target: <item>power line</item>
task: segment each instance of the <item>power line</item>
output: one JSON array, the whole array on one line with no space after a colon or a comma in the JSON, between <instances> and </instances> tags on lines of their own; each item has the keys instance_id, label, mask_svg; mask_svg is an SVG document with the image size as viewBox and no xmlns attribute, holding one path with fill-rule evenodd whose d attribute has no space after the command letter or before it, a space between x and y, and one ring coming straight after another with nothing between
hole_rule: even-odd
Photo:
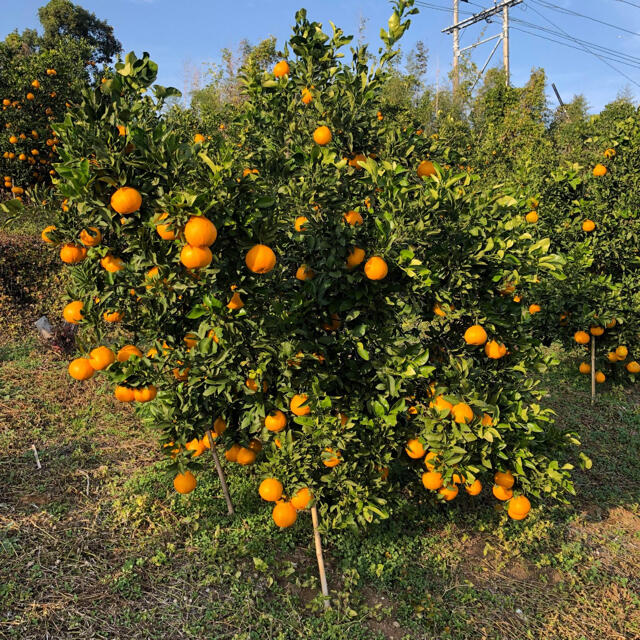
<instances>
[{"instance_id":1,"label":"power line","mask_svg":"<svg viewBox=\"0 0 640 640\"><path fill-rule=\"evenodd\" d=\"M627 4L634 7L639 8L640 8L640 4L637 4L628 0L616 0L616 1Z\"/></svg>"},{"instance_id":2,"label":"power line","mask_svg":"<svg viewBox=\"0 0 640 640\"><path fill-rule=\"evenodd\" d=\"M534 32L518 26L513 26L512 28L528 35L535 37L580 51L584 51L582 47L574 45L562 40L560 40ZM640 69L640 63L628 62L628 66L635 68ZM603 55L602 58L618 62L620 62L620 60Z\"/></svg>"},{"instance_id":3,"label":"power line","mask_svg":"<svg viewBox=\"0 0 640 640\"><path fill-rule=\"evenodd\" d=\"M590 50L587 46L580 44L581 48L586 52L598 58L605 64L632 83L640 88L640 84L628 75L613 65L596 52ZM548 18L533 7L531 5L529 8L541 17L553 27L564 34L564 36L571 39L573 37Z\"/></svg>"},{"instance_id":4,"label":"power line","mask_svg":"<svg viewBox=\"0 0 640 640\"><path fill-rule=\"evenodd\" d=\"M636 32L614 24L568 9L558 6L544 0L531 0L535 3L561 13L577 16L609 27L621 31L634 35L640 36L640 33Z\"/></svg>"}]
</instances>

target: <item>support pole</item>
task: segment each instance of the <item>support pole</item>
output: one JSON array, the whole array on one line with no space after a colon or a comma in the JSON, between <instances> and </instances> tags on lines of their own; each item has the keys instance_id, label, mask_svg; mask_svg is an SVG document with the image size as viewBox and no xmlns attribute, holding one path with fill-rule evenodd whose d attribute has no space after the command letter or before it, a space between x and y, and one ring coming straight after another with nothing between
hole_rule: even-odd
<instances>
[{"instance_id":1,"label":"support pole","mask_svg":"<svg viewBox=\"0 0 640 640\"><path fill-rule=\"evenodd\" d=\"M217 454L215 442L212 436L211 430L207 430L207 437L210 444L210 448L221 484L222 491L227 505L229 515L234 516L234 508L230 496L224 473Z\"/></svg>"},{"instance_id":2,"label":"support pole","mask_svg":"<svg viewBox=\"0 0 640 640\"><path fill-rule=\"evenodd\" d=\"M311 510L315 547L317 561L321 586L321 590L324 600L325 609L330 608L329 595L325 570L323 556L322 544L320 534L318 528L318 515L316 506L314 505Z\"/></svg>"},{"instance_id":3,"label":"support pole","mask_svg":"<svg viewBox=\"0 0 640 640\"><path fill-rule=\"evenodd\" d=\"M502 35L503 49L503 58L506 81L506 86L510 87L510 81L509 38L509 8L507 4L503 8L503 31Z\"/></svg>"},{"instance_id":4,"label":"support pole","mask_svg":"<svg viewBox=\"0 0 640 640\"><path fill-rule=\"evenodd\" d=\"M459 58L460 54L459 45L459 28L455 26L452 32L453 38L453 86L454 98L457 94L459 89ZM453 19L454 25L458 25L459 17L459 0L453 0Z\"/></svg>"},{"instance_id":5,"label":"support pole","mask_svg":"<svg viewBox=\"0 0 640 640\"><path fill-rule=\"evenodd\" d=\"M591 338L591 402L592 406L595 403L596 393L596 337L592 335Z\"/></svg>"}]
</instances>

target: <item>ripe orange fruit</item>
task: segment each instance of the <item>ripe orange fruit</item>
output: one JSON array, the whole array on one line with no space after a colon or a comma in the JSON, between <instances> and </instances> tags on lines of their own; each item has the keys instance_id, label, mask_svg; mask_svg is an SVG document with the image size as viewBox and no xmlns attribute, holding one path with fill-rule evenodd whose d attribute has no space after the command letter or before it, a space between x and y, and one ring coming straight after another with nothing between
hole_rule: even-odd
<instances>
[{"instance_id":1,"label":"ripe orange fruit","mask_svg":"<svg viewBox=\"0 0 640 640\"><path fill-rule=\"evenodd\" d=\"M365 274L368 279L376 281L384 279L388 273L388 267L386 262L381 258L377 256L373 256L366 261L364 269Z\"/></svg>"},{"instance_id":2,"label":"ripe orange fruit","mask_svg":"<svg viewBox=\"0 0 640 640\"><path fill-rule=\"evenodd\" d=\"M180 260L187 269L193 269L206 267L211 263L213 256L208 246L194 246L187 244L181 249Z\"/></svg>"},{"instance_id":3,"label":"ripe orange fruit","mask_svg":"<svg viewBox=\"0 0 640 640\"><path fill-rule=\"evenodd\" d=\"M413 459L417 459L421 458L425 455L426 451L422 443L417 438L411 438L407 443L405 450L408 456Z\"/></svg>"},{"instance_id":4,"label":"ripe orange fruit","mask_svg":"<svg viewBox=\"0 0 640 640\"><path fill-rule=\"evenodd\" d=\"M508 516L515 520L520 520L525 518L529 513L531 506L530 501L524 496L516 496L510 500L508 508Z\"/></svg>"},{"instance_id":5,"label":"ripe orange fruit","mask_svg":"<svg viewBox=\"0 0 640 640\"><path fill-rule=\"evenodd\" d=\"M332 468L338 465L341 461L341 452L334 452L332 448L327 447L324 451L325 453L330 454L328 457L323 457L322 460L323 464L327 467Z\"/></svg>"},{"instance_id":6,"label":"ripe orange fruit","mask_svg":"<svg viewBox=\"0 0 640 640\"><path fill-rule=\"evenodd\" d=\"M495 484L502 487L507 489L511 489L514 485L515 479L511 471L507 471L505 472L497 472L494 476L494 480Z\"/></svg>"},{"instance_id":7,"label":"ripe orange fruit","mask_svg":"<svg viewBox=\"0 0 640 640\"><path fill-rule=\"evenodd\" d=\"M603 155L604 155L605 158L611 158L615 156L616 154L616 150L612 148L609 148L605 150Z\"/></svg>"},{"instance_id":8,"label":"ripe orange fruit","mask_svg":"<svg viewBox=\"0 0 640 640\"><path fill-rule=\"evenodd\" d=\"M33 93L30 92L26 94L26 99L32 101L30 100L34 100L35 96Z\"/></svg>"},{"instance_id":9,"label":"ripe orange fruit","mask_svg":"<svg viewBox=\"0 0 640 640\"><path fill-rule=\"evenodd\" d=\"M439 490L439 494L443 496L446 501L451 501L457 496L459 491L458 487L455 484L451 486L441 487Z\"/></svg>"},{"instance_id":10,"label":"ripe orange fruit","mask_svg":"<svg viewBox=\"0 0 640 640\"><path fill-rule=\"evenodd\" d=\"M279 410L275 410L265 417L265 426L269 431L274 432L278 432L282 431L285 427L287 422L286 417L283 412Z\"/></svg>"},{"instance_id":11,"label":"ripe orange fruit","mask_svg":"<svg viewBox=\"0 0 640 640\"><path fill-rule=\"evenodd\" d=\"M357 169L362 169L361 162L365 162L367 161L367 157L363 154L361 153L357 153L359 154L355 154L353 158L349 160L348 164L353 167Z\"/></svg>"},{"instance_id":12,"label":"ripe orange fruit","mask_svg":"<svg viewBox=\"0 0 640 640\"><path fill-rule=\"evenodd\" d=\"M294 226L295 230L299 232L305 231L306 229L304 225L308 222L308 218L304 216L299 216L295 219Z\"/></svg>"},{"instance_id":13,"label":"ripe orange fruit","mask_svg":"<svg viewBox=\"0 0 640 640\"><path fill-rule=\"evenodd\" d=\"M60 250L60 257L63 262L67 264L77 264L81 262L85 259L87 251L86 248L70 243L65 243Z\"/></svg>"},{"instance_id":14,"label":"ripe orange fruit","mask_svg":"<svg viewBox=\"0 0 640 640\"><path fill-rule=\"evenodd\" d=\"M459 424L466 424L472 421L474 416L473 412L470 406L463 402L457 404L452 407L451 412L453 416L455 422Z\"/></svg>"},{"instance_id":15,"label":"ripe orange fruit","mask_svg":"<svg viewBox=\"0 0 640 640\"><path fill-rule=\"evenodd\" d=\"M302 103L306 105L312 102L313 98L311 91L307 88L303 88L302 91L302 98L301 96Z\"/></svg>"},{"instance_id":16,"label":"ripe orange fruit","mask_svg":"<svg viewBox=\"0 0 640 640\"><path fill-rule=\"evenodd\" d=\"M433 307L433 311L437 316L444 317L446 316L446 312L442 309L439 303L435 303Z\"/></svg>"},{"instance_id":17,"label":"ripe orange fruit","mask_svg":"<svg viewBox=\"0 0 640 640\"><path fill-rule=\"evenodd\" d=\"M431 461L437 461L437 455L435 452L431 451L426 454L424 461L425 465L428 470L429 471L433 471L435 470L435 466Z\"/></svg>"},{"instance_id":18,"label":"ripe orange fruit","mask_svg":"<svg viewBox=\"0 0 640 640\"><path fill-rule=\"evenodd\" d=\"M363 249L356 247L354 247L350 252L345 263L350 270L362 263L365 257L365 253Z\"/></svg>"},{"instance_id":19,"label":"ripe orange fruit","mask_svg":"<svg viewBox=\"0 0 640 640\"><path fill-rule=\"evenodd\" d=\"M297 269L295 278L301 281L312 280L316 273L305 264L303 264Z\"/></svg>"},{"instance_id":20,"label":"ripe orange fruit","mask_svg":"<svg viewBox=\"0 0 640 640\"><path fill-rule=\"evenodd\" d=\"M434 164L429 160L423 160L418 166L417 171L417 175L421 178L431 176L436 174L436 170Z\"/></svg>"},{"instance_id":21,"label":"ripe orange fruit","mask_svg":"<svg viewBox=\"0 0 640 640\"><path fill-rule=\"evenodd\" d=\"M302 487L297 490L291 498L291 503L296 510L304 510L309 504L313 498L311 491L306 487Z\"/></svg>"},{"instance_id":22,"label":"ripe orange fruit","mask_svg":"<svg viewBox=\"0 0 640 640\"><path fill-rule=\"evenodd\" d=\"M276 525L281 528L286 528L292 526L295 522L297 518L297 512L294 506L289 502L280 501L273 507L272 516L273 520Z\"/></svg>"},{"instance_id":23,"label":"ripe orange fruit","mask_svg":"<svg viewBox=\"0 0 640 640\"><path fill-rule=\"evenodd\" d=\"M273 73L276 78L279 78L288 75L290 71L289 63L285 60L282 60L275 64L273 69Z\"/></svg>"},{"instance_id":24,"label":"ripe orange fruit","mask_svg":"<svg viewBox=\"0 0 640 640\"><path fill-rule=\"evenodd\" d=\"M492 417L488 414L484 413L482 418L481 421L481 425L484 426L491 426L493 425L493 421Z\"/></svg>"},{"instance_id":25,"label":"ripe orange fruit","mask_svg":"<svg viewBox=\"0 0 640 640\"><path fill-rule=\"evenodd\" d=\"M81 381L89 379L93 376L95 371L87 358L76 358L70 362L68 369L69 375L73 378Z\"/></svg>"},{"instance_id":26,"label":"ripe orange fruit","mask_svg":"<svg viewBox=\"0 0 640 640\"><path fill-rule=\"evenodd\" d=\"M430 402L429 407L434 408L439 412L446 411L447 415L453 408L453 404L446 400L443 395L438 395L434 400Z\"/></svg>"},{"instance_id":27,"label":"ripe orange fruit","mask_svg":"<svg viewBox=\"0 0 640 640\"><path fill-rule=\"evenodd\" d=\"M190 349L197 345L199 339L197 335L193 333L187 333L183 338L183 340L188 348Z\"/></svg>"},{"instance_id":28,"label":"ripe orange fruit","mask_svg":"<svg viewBox=\"0 0 640 640\"><path fill-rule=\"evenodd\" d=\"M316 128L313 134L313 139L318 145L323 146L327 145L332 139L332 135L330 129L326 126L320 126Z\"/></svg>"},{"instance_id":29,"label":"ripe orange fruit","mask_svg":"<svg viewBox=\"0 0 640 640\"><path fill-rule=\"evenodd\" d=\"M631 362L627 363L626 368L629 373L634 374L640 373L640 364L636 361L629 361Z\"/></svg>"},{"instance_id":30,"label":"ripe orange fruit","mask_svg":"<svg viewBox=\"0 0 640 640\"><path fill-rule=\"evenodd\" d=\"M100 346L90 351L89 356L89 361L94 370L103 370L115 361L115 355L112 350L105 346Z\"/></svg>"},{"instance_id":31,"label":"ripe orange fruit","mask_svg":"<svg viewBox=\"0 0 640 640\"><path fill-rule=\"evenodd\" d=\"M624 360L628 355L628 349L625 345L621 345L616 348L615 352L619 359Z\"/></svg>"},{"instance_id":32,"label":"ripe orange fruit","mask_svg":"<svg viewBox=\"0 0 640 640\"><path fill-rule=\"evenodd\" d=\"M142 403L148 402L153 400L157 395L157 388L153 385L149 385L147 386L134 389L134 397L135 401Z\"/></svg>"},{"instance_id":33,"label":"ripe orange fruit","mask_svg":"<svg viewBox=\"0 0 640 640\"><path fill-rule=\"evenodd\" d=\"M244 303L239 293L235 292L227 305L228 308L232 310L236 310L244 307Z\"/></svg>"},{"instance_id":34,"label":"ripe orange fruit","mask_svg":"<svg viewBox=\"0 0 640 640\"><path fill-rule=\"evenodd\" d=\"M482 486L481 481L477 479L470 485L465 485L465 489L469 495L474 496L479 495L482 490Z\"/></svg>"},{"instance_id":35,"label":"ripe orange fruit","mask_svg":"<svg viewBox=\"0 0 640 640\"><path fill-rule=\"evenodd\" d=\"M265 478L259 486L259 495L264 501L276 502L281 499L284 487L281 482L274 478Z\"/></svg>"},{"instance_id":36,"label":"ripe orange fruit","mask_svg":"<svg viewBox=\"0 0 640 640\"><path fill-rule=\"evenodd\" d=\"M194 136L194 143L199 144L204 143L205 141L205 136L199 133L196 133Z\"/></svg>"},{"instance_id":37,"label":"ripe orange fruit","mask_svg":"<svg viewBox=\"0 0 640 640\"><path fill-rule=\"evenodd\" d=\"M345 222L352 226L361 225L363 224L363 219L360 213L355 211L351 210L347 213L343 214L343 218Z\"/></svg>"},{"instance_id":38,"label":"ripe orange fruit","mask_svg":"<svg viewBox=\"0 0 640 640\"><path fill-rule=\"evenodd\" d=\"M82 301L73 301L66 305L63 311L63 318L68 322L73 324L77 324L82 321L84 317L82 311L84 304Z\"/></svg>"},{"instance_id":39,"label":"ripe orange fruit","mask_svg":"<svg viewBox=\"0 0 640 640\"><path fill-rule=\"evenodd\" d=\"M612 363L615 363L619 361L619 359L615 351L612 351L607 354L608 361Z\"/></svg>"},{"instance_id":40,"label":"ripe orange fruit","mask_svg":"<svg viewBox=\"0 0 640 640\"><path fill-rule=\"evenodd\" d=\"M215 243L217 236L217 230L214 224L209 220L203 216L192 216L185 226L184 231L185 239L190 245L199 247L206 246L210 246Z\"/></svg>"},{"instance_id":41,"label":"ripe orange fruit","mask_svg":"<svg viewBox=\"0 0 640 640\"><path fill-rule=\"evenodd\" d=\"M617 321L615 318L606 324L606 328L610 329L615 327L617 323Z\"/></svg>"},{"instance_id":42,"label":"ripe orange fruit","mask_svg":"<svg viewBox=\"0 0 640 640\"><path fill-rule=\"evenodd\" d=\"M114 311L110 312L106 310L103 314L103 318L106 322L115 323L120 322L123 318L123 313L119 311Z\"/></svg>"},{"instance_id":43,"label":"ripe orange fruit","mask_svg":"<svg viewBox=\"0 0 640 640\"><path fill-rule=\"evenodd\" d=\"M193 452L191 457L195 458L200 456L205 452L205 447L203 442L197 438L194 438L185 445L185 449Z\"/></svg>"},{"instance_id":44,"label":"ripe orange fruit","mask_svg":"<svg viewBox=\"0 0 640 640\"><path fill-rule=\"evenodd\" d=\"M529 313L533 315L540 312L542 310L541 309L540 305L536 304L531 304L528 309Z\"/></svg>"},{"instance_id":45,"label":"ripe orange fruit","mask_svg":"<svg viewBox=\"0 0 640 640\"><path fill-rule=\"evenodd\" d=\"M464 339L467 344L479 346L484 344L487 340L487 333L481 325L475 324L477 325L473 325L466 330L464 335Z\"/></svg>"},{"instance_id":46,"label":"ripe orange fruit","mask_svg":"<svg viewBox=\"0 0 640 640\"><path fill-rule=\"evenodd\" d=\"M51 231L57 230L55 225L47 225L49 226L45 227L41 233L41 237L43 241L49 244L53 244L54 242L47 234Z\"/></svg>"},{"instance_id":47,"label":"ripe orange fruit","mask_svg":"<svg viewBox=\"0 0 640 640\"><path fill-rule=\"evenodd\" d=\"M605 374L603 372L599 371L595 373L595 381L600 384L605 382L606 378Z\"/></svg>"},{"instance_id":48,"label":"ripe orange fruit","mask_svg":"<svg viewBox=\"0 0 640 640\"><path fill-rule=\"evenodd\" d=\"M249 270L254 273L265 274L272 270L276 263L276 255L270 247L262 244L257 244L248 251L245 257L245 262Z\"/></svg>"},{"instance_id":49,"label":"ripe orange fruit","mask_svg":"<svg viewBox=\"0 0 640 640\"><path fill-rule=\"evenodd\" d=\"M196 488L197 482L195 477L191 471L187 470L186 472L177 474L174 479L173 484L176 491L181 494L188 494Z\"/></svg>"},{"instance_id":50,"label":"ripe orange fruit","mask_svg":"<svg viewBox=\"0 0 640 640\"><path fill-rule=\"evenodd\" d=\"M511 499L513 495L513 491L509 488L495 484L492 490L493 494L497 499L501 501L505 501Z\"/></svg>"},{"instance_id":51,"label":"ripe orange fruit","mask_svg":"<svg viewBox=\"0 0 640 640\"><path fill-rule=\"evenodd\" d=\"M301 416L308 415L311 411L310 405L306 404L308 400L308 394L297 394L292 397L290 404L290 409L293 414L297 416Z\"/></svg>"},{"instance_id":52,"label":"ripe orange fruit","mask_svg":"<svg viewBox=\"0 0 640 640\"><path fill-rule=\"evenodd\" d=\"M250 465L254 463L256 459L256 453L252 448L241 447L237 453L236 462L241 465Z\"/></svg>"},{"instance_id":53,"label":"ripe orange fruit","mask_svg":"<svg viewBox=\"0 0 640 640\"><path fill-rule=\"evenodd\" d=\"M596 177L601 177L607 174L607 168L603 165L599 163L597 164L596 164L593 170L593 175Z\"/></svg>"},{"instance_id":54,"label":"ripe orange fruit","mask_svg":"<svg viewBox=\"0 0 640 640\"><path fill-rule=\"evenodd\" d=\"M100 244L102 240L102 234L98 228L94 227L89 227L89 230L83 229L80 234L79 238L82 244L88 247L94 247Z\"/></svg>"},{"instance_id":55,"label":"ripe orange fruit","mask_svg":"<svg viewBox=\"0 0 640 640\"><path fill-rule=\"evenodd\" d=\"M485 345L485 354L491 359L499 359L505 356L507 352L506 346L505 345L494 340L490 340Z\"/></svg>"},{"instance_id":56,"label":"ripe orange fruit","mask_svg":"<svg viewBox=\"0 0 640 640\"><path fill-rule=\"evenodd\" d=\"M582 374L587 374L591 373L591 365L585 362L582 362L579 366L579 372Z\"/></svg>"},{"instance_id":57,"label":"ripe orange fruit","mask_svg":"<svg viewBox=\"0 0 640 640\"><path fill-rule=\"evenodd\" d=\"M263 446L260 440L256 438L253 438L249 443L248 448L255 452L257 455L263 448Z\"/></svg>"},{"instance_id":58,"label":"ripe orange fruit","mask_svg":"<svg viewBox=\"0 0 640 640\"><path fill-rule=\"evenodd\" d=\"M433 471L429 471L422 474L422 482L424 487L429 490L439 490L442 486L442 474L438 472Z\"/></svg>"},{"instance_id":59,"label":"ripe orange fruit","mask_svg":"<svg viewBox=\"0 0 640 640\"><path fill-rule=\"evenodd\" d=\"M119 385L115 387L114 394L117 400L128 403L133 401L135 396L134 389Z\"/></svg>"},{"instance_id":60,"label":"ripe orange fruit","mask_svg":"<svg viewBox=\"0 0 640 640\"><path fill-rule=\"evenodd\" d=\"M241 449L240 445L236 443L231 446L225 453L225 458L230 462L236 462L237 460L238 453Z\"/></svg>"},{"instance_id":61,"label":"ripe orange fruit","mask_svg":"<svg viewBox=\"0 0 640 640\"><path fill-rule=\"evenodd\" d=\"M177 234L175 230L169 229L169 224L156 224L156 231L161 238L165 240L174 240ZM167 219L169 214L165 212L160 215L158 219L159 221Z\"/></svg>"},{"instance_id":62,"label":"ripe orange fruit","mask_svg":"<svg viewBox=\"0 0 640 640\"><path fill-rule=\"evenodd\" d=\"M527 213L525 217L526 221L529 223L534 224L538 222L539 218L538 214L536 211L532 211L528 213Z\"/></svg>"},{"instance_id":63,"label":"ripe orange fruit","mask_svg":"<svg viewBox=\"0 0 640 640\"><path fill-rule=\"evenodd\" d=\"M576 343L581 344L587 344L589 343L591 338L590 338L589 334L584 331L577 331L574 335L574 339Z\"/></svg>"},{"instance_id":64,"label":"ripe orange fruit","mask_svg":"<svg viewBox=\"0 0 640 640\"><path fill-rule=\"evenodd\" d=\"M592 232L595 228L596 227L595 223L591 220L585 220L582 225L582 230L586 232Z\"/></svg>"},{"instance_id":65,"label":"ripe orange fruit","mask_svg":"<svg viewBox=\"0 0 640 640\"><path fill-rule=\"evenodd\" d=\"M122 215L127 215L132 214L138 211L142 204L142 199L141 195L136 189L129 187L122 187L115 191L110 200L111 207L118 213Z\"/></svg>"},{"instance_id":66,"label":"ripe orange fruit","mask_svg":"<svg viewBox=\"0 0 640 640\"><path fill-rule=\"evenodd\" d=\"M595 336L602 336L604 333L604 328L597 326L592 326L594 327L590 327L590 333Z\"/></svg>"},{"instance_id":67,"label":"ripe orange fruit","mask_svg":"<svg viewBox=\"0 0 640 640\"><path fill-rule=\"evenodd\" d=\"M101 265L107 272L114 273L119 271L124 268L124 264L121 258L116 257L111 254L108 254L99 261Z\"/></svg>"}]
</instances>

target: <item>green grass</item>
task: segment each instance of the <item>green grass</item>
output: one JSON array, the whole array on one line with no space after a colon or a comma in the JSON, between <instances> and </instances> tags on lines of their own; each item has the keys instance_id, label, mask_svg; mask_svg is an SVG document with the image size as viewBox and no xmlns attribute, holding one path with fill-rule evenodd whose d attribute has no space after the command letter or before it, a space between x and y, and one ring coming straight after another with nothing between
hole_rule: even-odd
<instances>
[{"instance_id":1,"label":"green grass","mask_svg":"<svg viewBox=\"0 0 640 640\"><path fill-rule=\"evenodd\" d=\"M332 609L325 613L320 598L309 514L302 514L293 528L278 532L270 519L270 509L257 495L258 480L252 469L225 465L237 516L228 518L213 463L199 474L196 492L184 497L174 493L152 433L145 431L128 408L117 403L99 379L76 384L65 374L66 361L47 350L35 337L31 323L40 308L36 301L11 299L8 304L23 311L20 337L5 331L0 348L0 638L32 639L53 638L169 638L369 640L396 639L627 639L640 637L640 406L638 393L606 384L592 408L587 379L574 373L575 361L569 357L544 380L560 426L578 431L594 468L575 472L577 493L568 504L538 503L524 522L513 522L496 509L487 489L475 500L463 494L448 506L408 501L394 517L359 534L329 531L324 535ZM37 282L40 288L60 276L53 270ZM43 468L37 471L31 445L36 444Z\"/></svg>"}]
</instances>

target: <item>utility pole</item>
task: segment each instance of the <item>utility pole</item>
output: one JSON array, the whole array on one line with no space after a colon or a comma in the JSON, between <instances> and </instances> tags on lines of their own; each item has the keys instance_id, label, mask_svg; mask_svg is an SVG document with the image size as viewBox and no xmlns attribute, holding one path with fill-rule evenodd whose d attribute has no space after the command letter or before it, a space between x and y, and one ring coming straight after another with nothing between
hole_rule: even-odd
<instances>
[{"instance_id":1,"label":"utility pole","mask_svg":"<svg viewBox=\"0 0 640 640\"><path fill-rule=\"evenodd\" d=\"M505 4L503 7L503 25L502 32L503 54L503 63L507 87L510 86L510 75L509 52L509 7Z\"/></svg>"},{"instance_id":2,"label":"utility pole","mask_svg":"<svg viewBox=\"0 0 640 640\"><path fill-rule=\"evenodd\" d=\"M463 20L459 20L459 0L453 0L453 24L441 31L445 33L450 33L453 37L453 72L454 94L459 87L459 62L460 54L464 51L472 49L484 43L497 39L496 44L484 65L476 81L477 82L489 63L501 41L503 46L503 61L507 87L510 83L509 36L509 8L521 4L524 0L503 0L499 4L494 0L494 6L483 10ZM502 13L502 32L461 49L459 45L460 30L482 21L493 23L492 18ZM466 2L469 0L461 0Z\"/></svg>"},{"instance_id":3,"label":"utility pole","mask_svg":"<svg viewBox=\"0 0 640 640\"><path fill-rule=\"evenodd\" d=\"M458 93L459 85L459 57L460 53L459 46L459 29L456 25L459 23L459 0L453 0L453 17L454 27L452 32L453 38L453 88L454 96Z\"/></svg>"}]
</instances>

